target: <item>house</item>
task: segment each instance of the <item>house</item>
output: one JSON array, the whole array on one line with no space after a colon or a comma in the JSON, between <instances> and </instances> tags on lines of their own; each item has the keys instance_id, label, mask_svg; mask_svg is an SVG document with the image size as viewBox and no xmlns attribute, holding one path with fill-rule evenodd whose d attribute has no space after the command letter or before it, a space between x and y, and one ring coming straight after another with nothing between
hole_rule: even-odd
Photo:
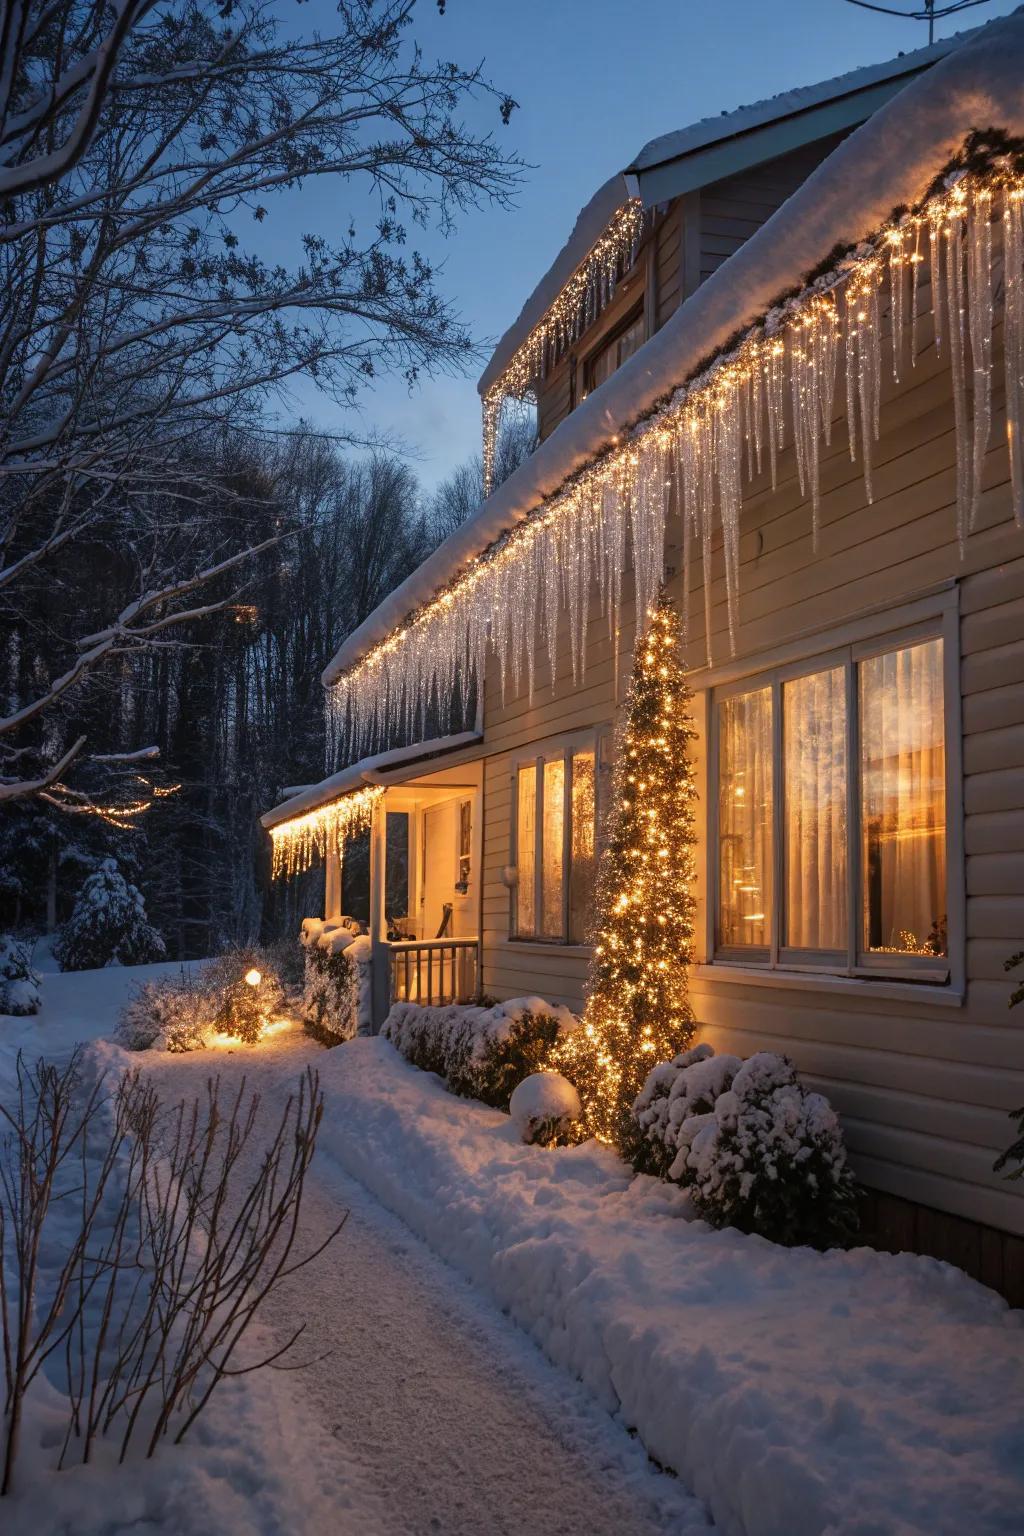
<instances>
[{"instance_id":1,"label":"house","mask_svg":"<svg viewBox=\"0 0 1024 1536\"><path fill-rule=\"evenodd\" d=\"M535 400L540 447L346 642L323 676L339 762L358 761L263 818L289 856L328 853L328 917L341 912L336 847L353 795L372 824L376 1016L393 999L537 993L579 1009L590 956L586 937L617 711L628 683L635 636L663 578L685 618L700 786L699 920L690 996L705 1039L734 1053L779 1049L839 1108L858 1177L872 1190L878 1241L951 1257L996 1286L1024 1285L1024 1189L991 1171L1024 1094L1024 1032L1009 1012L1004 960L1024 943L1024 163L1024 16L665 135L596 193L481 378L487 463L507 398ZM390 817L404 818L408 871L406 912L385 912L384 875ZM462 729L440 737L429 723L455 699Z\"/></svg>"}]
</instances>

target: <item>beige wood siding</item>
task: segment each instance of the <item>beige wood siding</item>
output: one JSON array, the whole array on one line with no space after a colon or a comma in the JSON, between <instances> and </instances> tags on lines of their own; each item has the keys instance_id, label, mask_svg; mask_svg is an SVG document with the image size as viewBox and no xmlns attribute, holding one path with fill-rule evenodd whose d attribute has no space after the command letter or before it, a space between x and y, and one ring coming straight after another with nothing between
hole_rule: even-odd
<instances>
[{"instance_id":1,"label":"beige wood siding","mask_svg":"<svg viewBox=\"0 0 1024 1536\"><path fill-rule=\"evenodd\" d=\"M789 1053L809 1083L827 1093L841 1113L857 1172L878 1189L1024 1234L1024 1184L1008 1184L992 1172L992 1161L1012 1136L1006 1112L1024 1102L1024 1007L1009 1013L1004 958L1024 945L1024 536L1011 522L1003 409L998 384L979 524L961 565L954 532L955 462L948 370L936 356L928 316L922 313L917 364L896 386L886 365L881 440L873 445L874 500L867 504L861 466L850 462L845 426L838 420L830 449L823 451L819 548L812 548L810 505L800 495L791 451L782 455L775 492L764 474L745 495L737 655L755 665L786 642L816 634L866 612L908 601L942 583L957 583L963 723L963 783L966 904L966 994L962 1005L940 1000L925 987L896 997L830 986L743 982L705 968L692 979L692 996L704 1038L743 1055L763 1046ZM493 659L485 689L484 989L500 997L536 991L579 1008L586 971L586 952L518 945L508 940L509 897L500 873L509 860L511 766L515 752L550 735L609 720L628 678L633 622L627 605L616 642L594 599L585 676L574 683L567 648L563 645L555 688L547 680L547 654L537 654L538 685L532 703L509 685L503 702ZM703 573L695 560L691 595L694 629L688 650L699 717L704 708ZM729 659L721 542L715 544L711 573L712 640L716 664ZM705 903L706 848L698 897ZM670 549L668 559L679 571L679 551ZM697 767L707 773L702 742Z\"/></svg>"},{"instance_id":2,"label":"beige wood siding","mask_svg":"<svg viewBox=\"0 0 1024 1536\"><path fill-rule=\"evenodd\" d=\"M835 135L793 151L786 155L701 189L699 196L700 216L700 281L704 281L757 230L806 179L818 164L836 147L844 135Z\"/></svg>"}]
</instances>

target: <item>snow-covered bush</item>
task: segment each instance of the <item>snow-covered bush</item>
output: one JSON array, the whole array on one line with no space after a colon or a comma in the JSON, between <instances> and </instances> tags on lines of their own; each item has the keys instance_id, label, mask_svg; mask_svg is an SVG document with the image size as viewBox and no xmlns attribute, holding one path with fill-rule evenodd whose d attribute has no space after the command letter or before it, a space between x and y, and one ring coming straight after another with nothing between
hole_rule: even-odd
<instances>
[{"instance_id":1,"label":"snow-covered bush","mask_svg":"<svg viewBox=\"0 0 1024 1536\"><path fill-rule=\"evenodd\" d=\"M238 946L224 952L203 968L203 984L214 998L213 1028L215 1032L252 1045L258 1042L267 1023L286 1006L284 989L267 951L253 946Z\"/></svg>"},{"instance_id":2,"label":"snow-covered bush","mask_svg":"<svg viewBox=\"0 0 1024 1536\"><path fill-rule=\"evenodd\" d=\"M635 1164L644 1171L659 1171L688 1189L697 1212L714 1226L732 1226L789 1245L827 1246L848 1239L856 1229L856 1186L847 1161L837 1115L822 1095L804 1090L790 1061L774 1053L760 1052L743 1061L733 1056L715 1056L710 1046L700 1046L653 1070L633 1106L641 1145Z\"/></svg>"},{"instance_id":3,"label":"snow-covered bush","mask_svg":"<svg viewBox=\"0 0 1024 1536\"><path fill-rule=\"evenodd\" d=\"M181 1052L204 1049L214 1034L226 1035L252 1045L258 1041L267 1022L285 1006L285 994L276 970L265 950L245 945L226 952L195 971L182 968L178 974L141 983L125 1005L119 1018L117 1039L124 1048L135 1051L153 1049Z\"/></svg>"},{"instance_id":4,"label":"snow-covered bush","mask_svg":"<svg viewBox=\"0 0 1024 1536\"><path fill-rule=\"evenodd\" d=\"M487 1007L467 1005L429 1006L402 1002L393 1006L381 1031L412 1064L442 1076L451 1091L507 1111L513 1091L527 1077L546 1068L557 1041L578 1027L579 1020L565 1007L552 1005L537 997L514 999Z\"/></svg>"},{"instance_id":5,"label":"snow-covered bush","mask_svg":"<svg viewBox=\"0 0 1024 1536\"><path fill-rule=\"evenodd\" d=\"M548 1146L557 1145L570 1137L583 1112L577 1089L560 1072L543 1071L532 1074L521 1081L510 1096L509 1114L524 1143Z\"/></svg>"},{"instance_id":6,"label":"snow-covered bush","mask_svg":"<svg viewBox=\"0 0 1024 1536\"><path fill-rule=\"evenodd\" d=\"M8 935L0 935L0 1015L27 1016L37 1013L40 1007L40 982L31 965L31 946Z\"/></svg>"},{"instance_id":7,"label":"snow-covered bush","mask_svg":"<svg viewBox=\"0 0 1024 1536\"><path fill-rule=\"evenodd\" d=\"M152 1049L183 1052L206 1048L212 1030L216 1007L215 994L202 976L183 969L179 974L139 983L120 1013L116 1039L126 1050L136 1051Z\"/></svg>"},{"instance_id":8,"label":"snow-covered bush","mask_svg":"<svg viewBox=\"0 0 1024 1536\"><path fill-rule=\"evenodd\" d=\"M362 1033L369 1033L372 1026L371 1001L371 940L355 932L357 925L347 918L325 923L318 919L305 919L299 939L304 952L303 1015L307 1031L326 1045L335 1045Z\"/></svg>"},{"instance_id":9,"label":"snow-covered bush","mask_svg":"<svg viewBox=\"0 0 1024 1536\"><path fill-rule=\"evenodd\" d=\"M105 859L83 884L70 917L61 930L54 952L63 971L96 969L111 965L137 965L161 959L165 953L164 940L146 919L144 900L140 891L123 877L113 859Z\"/></svg>"}]
</instances>

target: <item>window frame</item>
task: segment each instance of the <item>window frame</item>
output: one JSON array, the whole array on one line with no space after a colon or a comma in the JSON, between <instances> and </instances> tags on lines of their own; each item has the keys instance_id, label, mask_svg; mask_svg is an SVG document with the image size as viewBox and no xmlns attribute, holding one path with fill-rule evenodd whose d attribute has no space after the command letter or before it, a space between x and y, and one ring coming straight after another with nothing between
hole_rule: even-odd
<instances>
[{"instance_id":1,"label":"window frame","mask_svg":"<svg viewBox=\"0 0 1024 1536\"><path fill-rule=\"evenodd\" d=\"M512 866L519 871L519 803L518 788L520 771L533 765L535 772L534 850L534 912L539 923L542 911L543 846L543 773L546 762L561 760L563 764L563 804L561 885L562 907L560 936L548 936L536 931L520 933L517 929L519 877L509 890L508 942L526 945L541 945L547 948L590 948L586 941L572 937L570 927L572 832L572 763L574 755L589 751L594 756L594 850L595 876L601 848L599 836L604 806L601 754L602 741L608 727L596 727L539 743L514 755L510 770L511 802L510 850Z\"/></svg>"},{"instance_id":2,"label":"window frame","mask_svg":"<svg viewBox=\"0 0 1024 1536\"><path fill-rule=\"evenodd\" d=\"M611 326L605 335L595 339L582 358L583 392L581 399L586 400L600 385L594 385L593 374L597 359L612 346L616 346L623 336L638 322L645 323L645 335L637 350L638 352L649 338L646 327L648 309L645 287L639 295L637 301L618 322ZM624 365L618 362L608 377L612 377Z\"/></svg>"},{"instance_id":3,"label":"window frame","mask_svg":"<svg viewBox=\"0 0 1024 1536\"><path fill-rule=\"evenodd\" d=\"M933 997L947 991L963 994L965 961L965 872L963 842L963 790L958 595L955 586L938 594L935 602L916 603L790 645L775 654L738 664L717 682L713 673L706 678L707 802L705 972L742 972L745 979L799 977L805 982L906 983L925 988ZM862 661L934 638L941 638L945 775L947 956L935 957L870 952L863 949L861 889L862 843L858 666ZM802 950L782 944L785 865L784 732L782 693L784 683L839 667L844 669L846 709L847 901L847 943L845 951ZM769 686L772 693L772 902L769 946L724 948L718 945L720 888L719 825L719 703L726 698Z\"/></svg>"}]
</instances>

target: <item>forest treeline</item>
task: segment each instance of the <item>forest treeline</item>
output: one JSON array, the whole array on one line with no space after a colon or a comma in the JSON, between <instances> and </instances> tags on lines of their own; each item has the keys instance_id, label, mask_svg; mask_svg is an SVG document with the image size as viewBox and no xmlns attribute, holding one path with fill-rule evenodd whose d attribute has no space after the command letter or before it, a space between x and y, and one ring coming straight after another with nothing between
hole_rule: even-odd
<instances>
[{"instance_id":1,"label":"forest treeline","mask_svg":"<svg viewBox=\"0 0 1024 1536\"><path fill-rule=\"evenodd\" d=\"M61 730L67 738L85 734L128 761L84 766L74 799L37 796L6 807L0 823L0 929L43 931L64 920L84 880L104 857L113 857L144 894L150 919L163 935L172 959L212 954L226 943L280 937L318 904L320 872L274 886L269 880L269 849L257 819L289 786L318 780L326 770L322 670L348 633L449 533L480 504L482 471L479 457L466 461L427 495L407 461L385 450L356 455L313 430L274 438L238 435L197 448L195 470L204 490L190 519L180 511L188 503L186 465L175 491L181 563L200 569L215 563L221 548L279 539L251 561L242 579L234 569L204 586L205 613L177 629L166 643L127 653L84 679L62 711ZM68 633L87 632L129 602L136 589L150 511L125 500L64 559L21 586L17 612L3 614L3 705L11 712L60 667ZM514 418L502 436L498 475L505 478L532 446L532 425ZM151 747L158 756L134 758Z\"/></svg>"}]
</instances>

